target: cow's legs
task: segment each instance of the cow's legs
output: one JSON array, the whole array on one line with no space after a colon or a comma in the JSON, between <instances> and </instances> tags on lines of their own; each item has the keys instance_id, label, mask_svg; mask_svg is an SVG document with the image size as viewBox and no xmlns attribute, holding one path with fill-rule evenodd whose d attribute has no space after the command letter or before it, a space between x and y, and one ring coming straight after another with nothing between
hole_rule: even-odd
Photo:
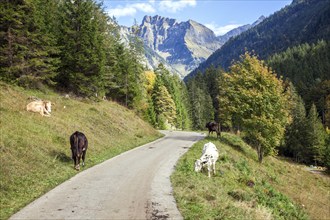
<instances>
[{"instance_id":1,"label":"cow's legs","mask_svg":"<svg viewBox=\"0 0 330 220\"><path fill-rule=\"evenodd\" d=\"M75 168L76 170L80 170L80 156L76 156L76 163Z\"/></svg>"},{"instance_id":2,"label":"cow's legs","mask_svg":"<svg viewBox=\"0 0 330 220\"><path fill-rule=\"evenodd\" d=\"M82 158L82 166L85 166L85 161L84 163L85 159L86 151L87 150L83 151Z\"/></svg>"},{"instance_id":3,"label":"cow's legs","mask_svg":"<svg viewBox=\"0 0 330 220\"><path fill-rule=\"evenodd\" d=\"M74 168L76 168L76 156L75 158L74 153L72 149L71 148L72 154L72 159L74 164Z\"/></svg>"}]
</instances>

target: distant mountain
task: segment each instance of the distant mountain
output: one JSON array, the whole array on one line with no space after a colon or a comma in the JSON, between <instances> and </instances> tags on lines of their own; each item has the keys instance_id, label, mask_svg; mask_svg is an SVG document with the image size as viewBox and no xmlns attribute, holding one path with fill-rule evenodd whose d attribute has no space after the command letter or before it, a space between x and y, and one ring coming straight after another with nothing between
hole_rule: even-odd
<instances>
[{"instance_id":1,"label":"distant mountain","mask_svg":"<svg viewBox=\"0 0 330 220\"><path fill-rule=\"evenodd\" d=\"M296 46L303 43L313 43L320 39L330 40L330 0L295 0L289 5L265 19L256 26L229 40L219 49L215 52L204 62L187 77L189 78L199 71L203 71L212 65L216 67L220 66L225 69L228 68L233 60L238 60L240 55L246 51L253 51L262 59L267 59L270 55L284 51L289 47Z\"/></svg>"},{"instance_id":2,"label":"distant mountain","mask_svg":"<svg viewBox=\"0 0 330 220\"><path fill-rule=\"evenodd\" d=\"M236 36L260 23L264 18L262 15L256 22L236 28L222 36L215 36L214 32L205 26L192 20L189 20L185 22L178 22L176 19L168 18L156 15L152 17L148 15L144 17L140 26L138 36L140 36L143 41L145 50L145 59L143 63L150 68L155 69L161 62L170 72L178 74L182 78L196 68L214 52L218 49L229 39ZM121 39L128 44L132 34L131 28L121 26L120 35L121 33Z\"/></svg>"},{"instance_id":3,"label":"distant mountain","mask_svg":"<svg viewBox=\"0 0 330 220\"><path fill-rule=\"evenodd\" d=\"M257 21L256 20L253 24L249 24L238 27L230 31L223 35L218 37L219 40L222 45L226 43L231 37L233 37L237 36L251 28L257 25L263 21L266 17L264 16L260 16Z\"/></svg>"},{"instance_id":4,"label":"distant mountain","mask_svg":"<svg viewBox=\"0 0 330 220\"><path fill-rule=\"evenodd\" d=\"M140 27L140 36L143 40L146 46L152 49L168 63L184 76L198 66L201 62L205 60L217 49L221 46L221 45L214 32L203 25L191 20L184 22L178 22L177 20L158 16L150 17L152 16L145 16Z\"/></svg>"}]
</instances>

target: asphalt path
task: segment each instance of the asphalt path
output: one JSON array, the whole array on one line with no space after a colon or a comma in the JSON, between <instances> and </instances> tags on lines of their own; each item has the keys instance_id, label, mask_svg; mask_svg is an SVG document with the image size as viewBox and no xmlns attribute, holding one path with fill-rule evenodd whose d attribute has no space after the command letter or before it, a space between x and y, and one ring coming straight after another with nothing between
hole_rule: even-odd
<instances>
[{"instance_id":1,"label":"asphalt path","mask_svg":"<svg viewBox=\"0 0 330 220\"><path fill-rule=\"evenodd\" d=\"M168 131L161 131L166 137L126 152L102 163L79 173L72 178L52 190L33 202L11 217L10 219L83 219L183 219L177 208L172 192L170 176L178 159L197 141L205 138L202 134L194 132ZM88 163L88 154L85 162Z\"/></svg>"}]
</instances>

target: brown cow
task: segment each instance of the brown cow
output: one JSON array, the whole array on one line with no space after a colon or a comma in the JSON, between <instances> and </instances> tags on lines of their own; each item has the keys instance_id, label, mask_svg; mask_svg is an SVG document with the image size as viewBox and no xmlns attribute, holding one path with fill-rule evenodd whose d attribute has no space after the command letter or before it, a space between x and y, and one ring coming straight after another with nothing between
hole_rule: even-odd
<instances>
[{"instance_id":1,"label":"brown cow","mask_svg":"<svg viewBox=\"0 0 330 220\"><path fill-rule=\"evenodd\" d=\"M70 137L70 142L72 154L72 158L74 162L74 167L76 170L80 170L80 160L82 157L82 164L84 167L85 163L85 158L88 145L88 141L85 135L82 133L78 131L75 131Z\"/></svg>"},{"instance_id":2,"label":"brown cow","mask_svg":"<svg viewBox=\"0 0 330 220\"><path fill-rule=\"evenodd\" d=\"M38 112L43 116L45 116L50 117L51 107L51 102L49 101L36 100L31 102L26 106L27 111Z\"/></svg>"},{"instance_id":3,"label":"brown cow","mask_svg":"<svg viewBox=\"0 0 330 220\"><path fill-rule=\"evenodd\" d=\"M214 132L218 133L217 134L217 138L222 136L221 135L220 123L212 122L208 122L205 127L208 128L209 134L209 135Z\"/></svg>"}]
</instances>

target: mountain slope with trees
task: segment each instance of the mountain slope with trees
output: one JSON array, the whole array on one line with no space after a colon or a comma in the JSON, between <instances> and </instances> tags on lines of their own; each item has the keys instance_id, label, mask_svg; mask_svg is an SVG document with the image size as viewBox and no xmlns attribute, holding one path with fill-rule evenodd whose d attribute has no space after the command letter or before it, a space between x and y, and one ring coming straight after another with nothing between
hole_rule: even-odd
<instances>
[{"instance_id":1,"label":"mountain slope with trees","mask_svg":"<svg viewBox=\"0 0 330 220\"><path fill-rule=\"evenodd\" d=\"M310 164L316 164L329 166L329 130L327 135L324 128L329 127L330 115L330 74L329 57L330 23L330 1L303 0L291 2L293 3L267 18L257 26L230 40L220 49L211 55L209 59L185 79L189 91L193 88L201 94L203 101L199 101L194 92L189 93L191 102L206 102L212 104L212 112L208 118L198 113L205 111L204 106L195 105L195 110L199 115L198 121L192 118L193 127L202 128L203 124L211 120L220 121L223 130L242 131L246 141L261 140L261 142L253 145L259 146L262 141L266 146L269 139L263 135L270 126L266 124L275 119L273 125L282 121L282 115L270 116L268 111L275 103L270 106L271 100L276 97L271 95L267 89L263 88L265 81L261 77L254 79L261 73L263 68L247 68L242 66L235 71L232 70L240 62L245 63L244 59L237 61L248 49L267 69L277 75L278 79L282 81L283 96L287 96L283 109L288 108L287 122L272 130L277 131L282 130L281 134L276 141L270 144L276 153L291 157L298 161ZM229 76L236 77L238 72L241 78L236 81L235 89L228 90ZM250 140L251 134L251 128L255 130L253 140ZM253 120L258 118L260 123L253 124ZM245 87L251 89L244 91ZM254 117L248 119L244 116ZM247 65L252 66L253 62ZM242 113L237 115L237 111Z\"/></svg>"},{"instance_id":2,"label":"mountain slope with trees","mask_svg":"<svg viewBox=\"0 0 330 220\"><path fill-rule=\"evenodd\" d=\"M162 66L162 72L168 72L163 74L157 74L158 78L167 81L161 91L165 94L165 87L168 92L167 96L169 103L176 104L174 109L158 109L153 107L151 91L147 91L146 87L147 83L146 73L147 69L141 61L144 50L143 43L138 35L138 27L134 25L131 29L132 34L126 44L120 37L119 25L106 14L101 4L94 0L49 0L45 1L41 0L30 1L26 0L19 0L15 1L0 1L0 44L0 80L27 88L46 90L50 88L58 92L72 94L97 101L104 99L112 100L134 110L143 118L158 128L164 128L163 123L168 119L169 125L180 129L187 128L190 124L186 111L187 96L185 84L171 74ZM158 121L153 120L154 110L158 111ZM160 124L160 115L167 115Z\"/></svg>"},{"instance_id":3,"label":"mountain slope with trees","mask_svg":"<svg viewBox=\"0 0 330 220\"><path fill-rule=\"evenodd\" d=\"M296 0L289 5L265 19L261 23L238 36L229 40L228 42L215 52L204 62L200 66L187 76L188 78L194 75L199 71L203 72L212 65L216 67L228 68L233 60L238 60L240 55L246 51L254 51L260 59L266 60L269 56L283 51L290 47L305 43L316 43L319 39L330 40L330 0Z\"/></svg>"}]
</instances>

